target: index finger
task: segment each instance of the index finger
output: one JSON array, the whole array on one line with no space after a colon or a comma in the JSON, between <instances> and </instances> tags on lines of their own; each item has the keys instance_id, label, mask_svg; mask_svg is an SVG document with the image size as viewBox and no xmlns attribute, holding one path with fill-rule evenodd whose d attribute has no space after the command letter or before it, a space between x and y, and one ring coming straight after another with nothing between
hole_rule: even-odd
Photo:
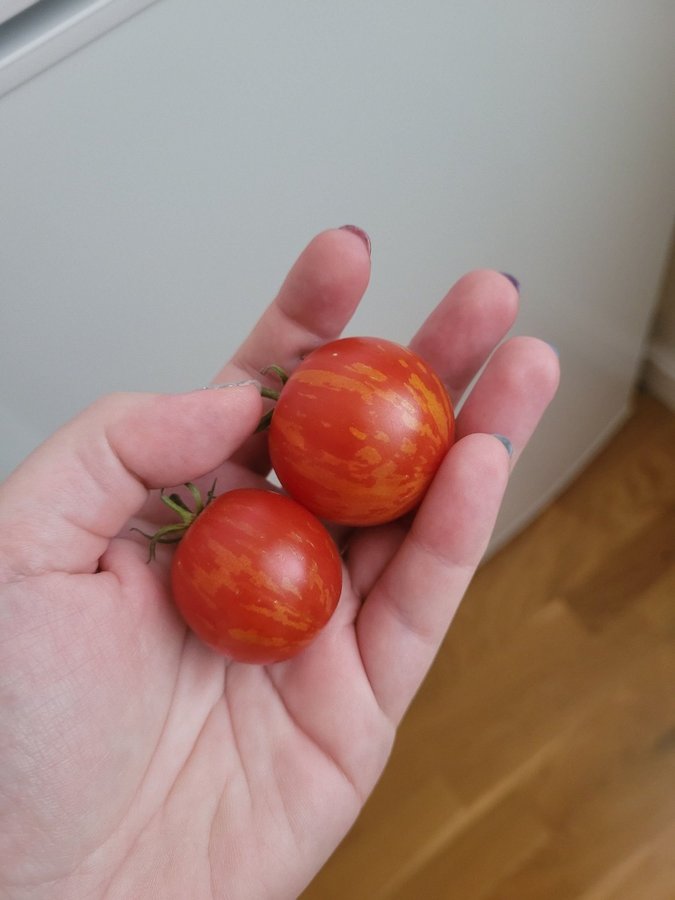
<instances>
[{"instance_id":1,"label":"index finger","mask_svg":"<svg viewBox=\"0 0 675 900\"><path fill-rule=\"evenodd\" d=\"M248 337L231 359L216 375L215 382L232 382L247 377L259 377L261 369L273 363L290 370L299 362L300 358L321 344L338 336L351 318L367 287L370 275L369 243L366 234L350 226L322 232L309 243L290 270L273 302L268 306Z\"/></svg>"},{"instance_id":2,"label":"index finger","mask_svg":"<svg viewBox=\"0 0 675 900\"><path fill-rule=\"evenodd\" d=\"M319 345L338 337L353 315L367 287L370 276L370 243L366 233L353 226L343 227L322 232L312 240L300 255L285 279L277 296L265 311L248 337L231 359L215 376L214 383L237 382L244 378L260 378L261 370L273 364L291 372L302 357ZM249 440L237 455L237 461L265 473L269 468L264 435Z\"/></svg>"}]
</instances>

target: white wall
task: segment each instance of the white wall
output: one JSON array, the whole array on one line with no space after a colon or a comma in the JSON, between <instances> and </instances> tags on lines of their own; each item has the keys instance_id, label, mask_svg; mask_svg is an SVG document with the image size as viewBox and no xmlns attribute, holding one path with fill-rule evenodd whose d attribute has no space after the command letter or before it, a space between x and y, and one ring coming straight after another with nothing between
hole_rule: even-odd
<instances>
[{"instance_id":1,"label":"white wall","mask_svg":"<svg viewBox=\"0 0 675 900\"><path fill-rule=\"evenodd\" d=\"M560 395L511 487L499 528L502 537L524 520L613 429L626 412L661 274L675 205L675 5L670 0L571 2L353 2L163 0L0 99L1 404L0 474L7 472L35 443L98 394L116 389L177 390L203 385L247 332L307 239L325 227L354 221L371 232L375 272L366 302L348 330L405 340L456 277L474 266L491 266L514 273L523 282L522 315L517 331L540 334L560 348L564 373Z\"/></svg>"}]
</instances>

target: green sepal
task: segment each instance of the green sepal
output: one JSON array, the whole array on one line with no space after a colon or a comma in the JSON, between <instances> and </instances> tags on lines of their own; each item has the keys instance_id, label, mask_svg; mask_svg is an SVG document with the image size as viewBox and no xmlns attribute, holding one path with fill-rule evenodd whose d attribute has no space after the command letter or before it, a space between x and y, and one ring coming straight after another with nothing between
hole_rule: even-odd
<instances>
[{"instance_id":1,"label":"green sepal","mask_svg":"<svg viewBox=\"0 0 675 900\"><path fill-rule=\"evenodd\" d=\"M177 493L166 495L163 488L160 493L160 498L164 504L179 516L179 522L162 526L153 534L149 534L136 527L129 529L139 533L149 540L149 550L148 563L155 559L157 544L178 543L195 520L214 499L215 495L216 479L207 493L205 502L197 486L190 482L184 485L192 496L194 503L193 511Z\"/></svg>"}]
</instances>

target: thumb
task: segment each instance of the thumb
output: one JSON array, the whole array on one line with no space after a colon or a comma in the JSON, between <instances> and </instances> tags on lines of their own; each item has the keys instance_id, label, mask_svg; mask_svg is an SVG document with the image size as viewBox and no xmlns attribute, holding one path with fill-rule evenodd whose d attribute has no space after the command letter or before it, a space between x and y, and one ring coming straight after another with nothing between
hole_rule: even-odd
<instances>
[{"instance_id":1,"label":"thumb","mask_svg":"<svg viewBox=\"0 0 675 900\"><path fill-rule=\"evenodd\" d=\"M262 402L255 381L236 385L175 395L147 394L113 394L100 399L47 440L0 487L0 582L52 571L93 573L109 541L144 503L149 489L190 481L219 466L254 430L261 416Z\"/></svg>"}]
</instances>

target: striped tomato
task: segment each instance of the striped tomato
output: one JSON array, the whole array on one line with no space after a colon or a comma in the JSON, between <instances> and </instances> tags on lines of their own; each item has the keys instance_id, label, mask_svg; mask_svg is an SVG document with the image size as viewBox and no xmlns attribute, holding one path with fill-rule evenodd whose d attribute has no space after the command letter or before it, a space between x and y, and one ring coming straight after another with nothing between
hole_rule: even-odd
<instances>
[{"instance_id":1,"label":"striped tomato","mask_svg":"<svg viewBox=\"0 0 675 900\"><path fill-rule=\"evenodd\" d=\"M393 520L418 505L454 438L454 417L451 402L439 378L421 358L403 346L377 338L344 338L319 347L302 361L283 387L272 416L269 433L269 447L272 464L283 487L294 498L320 518L347 525L371 525Z\"/></svg>"},{"instance_id":2,"label":"striped tomato","mask_svg":"<svg viewBox=\"0 0 675 900\"><path fill-rule=\"evenodd\" d=\"M292 657L310 643L334 612L340 596L342 575L340 558L334 543L323 525L310 513L293 500L272 491L241 489L219 495L194 520L180 541L173 560L171 576L174 599L186 623L207 645L241 662L268 663Z\"/></svg>"}]
</instances>

